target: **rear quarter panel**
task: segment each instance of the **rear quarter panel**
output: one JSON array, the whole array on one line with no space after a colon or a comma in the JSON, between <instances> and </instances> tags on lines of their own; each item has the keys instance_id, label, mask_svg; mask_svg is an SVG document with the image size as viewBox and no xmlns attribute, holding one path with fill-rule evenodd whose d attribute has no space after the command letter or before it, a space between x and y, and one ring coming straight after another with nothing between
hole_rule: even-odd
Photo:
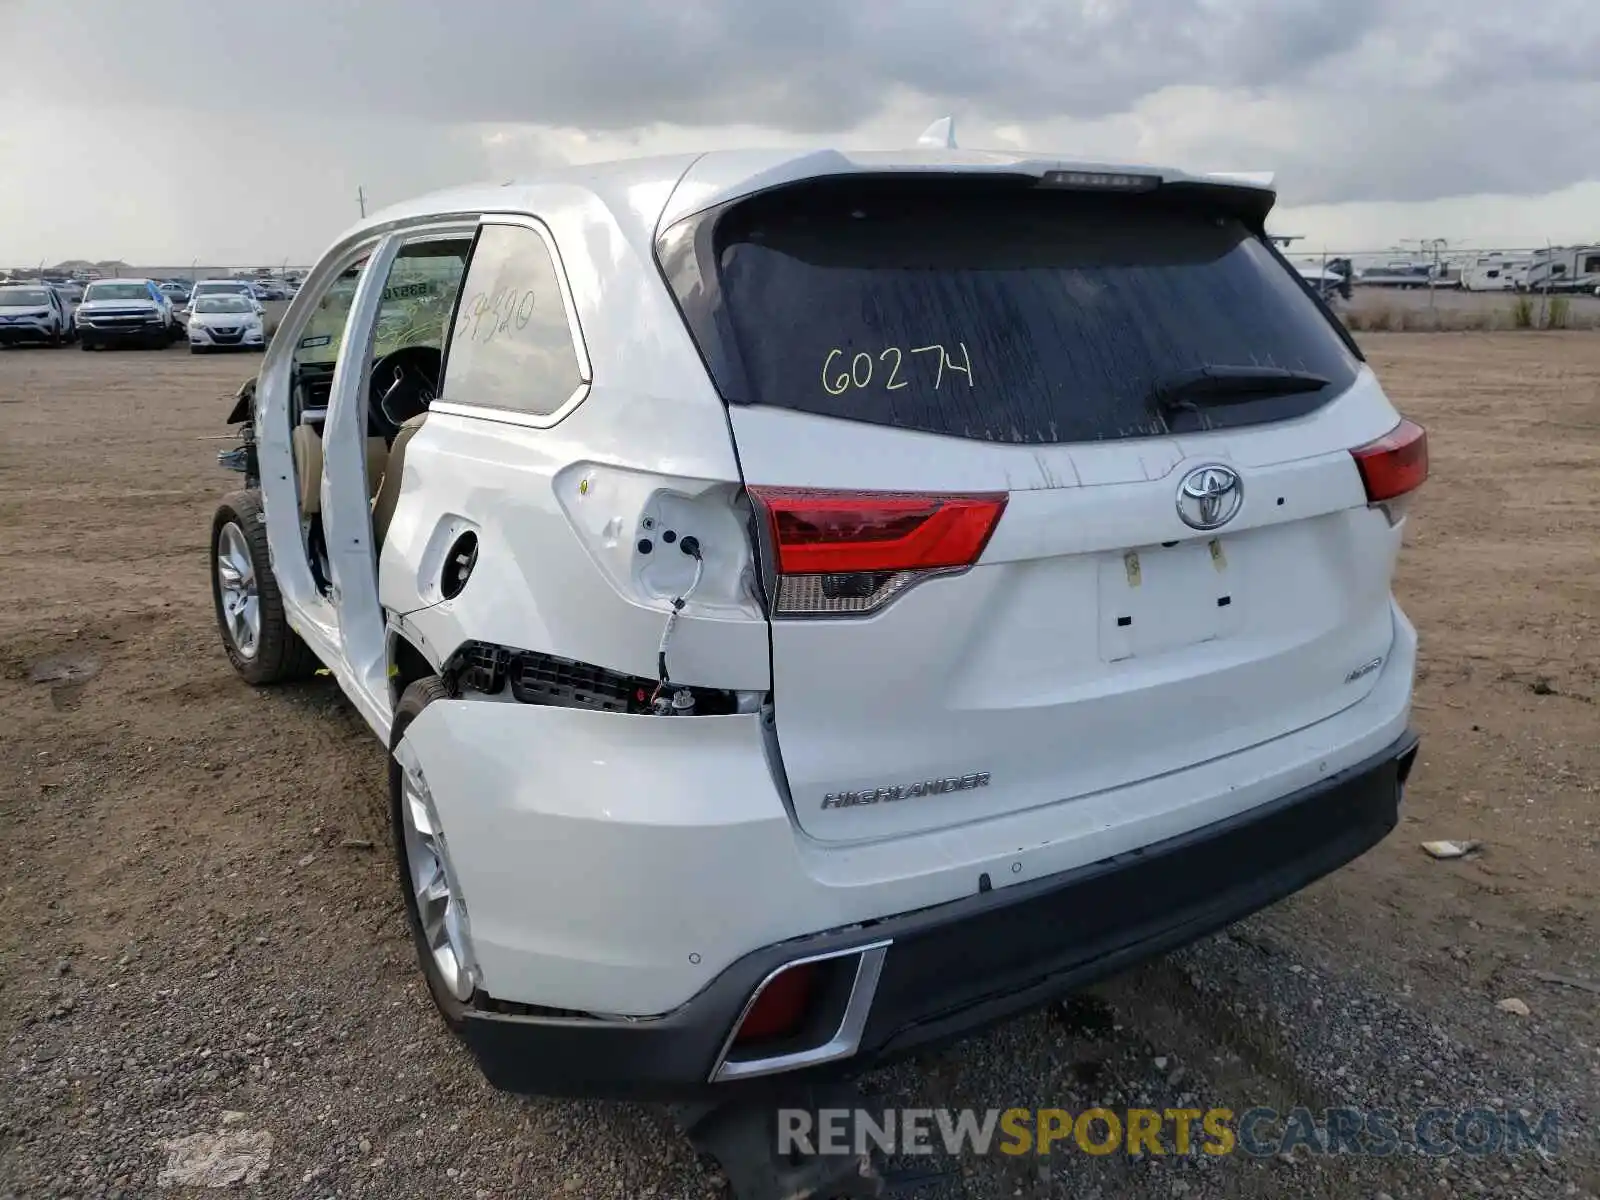
<instances>
[{"instance_id":1,"label":"rear quarter panel","mask_svg":"<svg viewBox=\"0 0 1600 1200\"><path fill-rule=\"evenodd\" d=\"M434 411L409 444L398 506L379 560L380 602L436 663L469 638L530 649L652 678L670 597L642 594L612 562L634 544L647 497L669 492L716 509L741 481L724 411L646 248L632 243L602 202L580 189L554 187L535 194L534 212L553 233L594 377L585 399L558 423L543 429L510 413L449 407ZM765 689L769 680L766 624L753 599L740 602L732 580L724 588L707 579L704 604L689 604L680 617L672 642L673 678L731 689ZM475 528L482 548L472 581L456 600L441 602L433 586L447 529ZM716 519L718 544L707 546L707 561L747 554L740 527Z\"/></svg>"}]
</instances>

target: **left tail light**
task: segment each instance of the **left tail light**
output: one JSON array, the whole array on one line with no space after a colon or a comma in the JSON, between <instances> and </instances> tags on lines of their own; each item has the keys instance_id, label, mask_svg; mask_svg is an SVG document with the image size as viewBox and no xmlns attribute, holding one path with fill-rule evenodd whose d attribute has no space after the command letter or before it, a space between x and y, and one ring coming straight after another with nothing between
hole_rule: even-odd
<instances>
[{"instance_id":1,"label":"left tail light","mask_svg":"<svg viewBox=\"0 0 1600 1200\"><path fill-rule=\"evenodd\" d=\"M848 492L752 487L748 491L762 523L775 583L772 615L789 617L865 615L878 610L920 579L967 569L979 559L1002 515L1008 498L1005 492L961 495Z\"/></svg>"},{"instance_id":2,"label":"left tail light","mask_svg":"<svg viewBox=\"0 0 1600 1200\"><path fill-rule=\"evenodd\" d=\"M1392 525L1405 515L1408 499L1428 478L1429 462L1426 430L1410 419L1403 419L1396 427L1383 437L1351 451L1361 476L1369 505L1380 508L1387 514Z\"/></svg>"}]
</instances>

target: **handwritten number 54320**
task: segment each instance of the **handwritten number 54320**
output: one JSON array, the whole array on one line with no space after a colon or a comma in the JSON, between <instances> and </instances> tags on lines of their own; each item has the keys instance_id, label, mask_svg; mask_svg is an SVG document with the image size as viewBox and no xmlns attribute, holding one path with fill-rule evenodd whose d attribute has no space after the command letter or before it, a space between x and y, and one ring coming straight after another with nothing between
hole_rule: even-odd
<instances>
[{"instance_id":1,"label":"handwritten number 54320","mask_svg":"<svg viewBox=\"0 0 1600 1200\"><path fill-rule=\"evenodd\" d=\"M888 347L875 357L863 351L846 360L845 351L838 349L831 350L824 361L821 379L824 388L830 395L840 395L852 388L863 389L870 387L876 376L885 390L897 390L910 386L910 381L901 377L907 352L898 347ZM964 343L957 342L955 349L959 354L953 355L944 345L938 344L909 348L909 355L935 355L935 390L941 388L947 371L965 375L969 387L974 386L970 355Z\"/></svg>"}]
</instances>

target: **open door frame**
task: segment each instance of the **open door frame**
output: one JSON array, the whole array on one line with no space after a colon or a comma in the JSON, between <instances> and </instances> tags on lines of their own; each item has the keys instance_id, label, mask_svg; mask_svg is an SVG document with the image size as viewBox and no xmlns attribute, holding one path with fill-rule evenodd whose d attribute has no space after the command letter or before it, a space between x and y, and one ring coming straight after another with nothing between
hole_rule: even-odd
<instances>
[{"instance_id":1,"label":"open door frame","mask_svg":"<svg viewBox=\"0 0 1600 1200\"><path fill-rule=\"evenodd\" d=\"M322 510L346 692L355 697L370 725L387 740L392 703L388 680L388 621L378 597L378 549L372 530L367 458L368 401L375 330L392 267L401 250L412 242L454 237L471 240L479 220L455 217L442 221L435 219L396 228L377 245L358 281L335 371L323 439ZM451 323L447 318L443 334L447 338Z\"/></svg>"}]
</instances>

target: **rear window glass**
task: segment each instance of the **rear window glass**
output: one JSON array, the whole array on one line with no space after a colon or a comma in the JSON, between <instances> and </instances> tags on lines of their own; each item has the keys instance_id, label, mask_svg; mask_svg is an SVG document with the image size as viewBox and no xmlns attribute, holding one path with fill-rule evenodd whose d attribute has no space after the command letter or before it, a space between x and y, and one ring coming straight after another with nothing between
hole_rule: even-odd
<instances>
[{"instance_id":1,"label":"rear window glass","mask_svg":"<svg viewBox=\"0 0 1600 1200\"><path fill-rule=\"evenodd\" d=\"M726 399L971 439L1026 444L1103 440L1250 424L1305 415L1351 384L1360 366L1346 343L1292 272L1235 216L1169 195L1091 195L1015 184L981 189L859 183L809 185L746 201L721 215L712 244L721 319L694 331L702 339L728 338L733 347L702 347ZM1205 403L1201 410L1164 414L1152 398L1158 382L1201 366L1275 367L1323 376L1330 384L1316 391Z\"/></svg>"}]
</instances>

